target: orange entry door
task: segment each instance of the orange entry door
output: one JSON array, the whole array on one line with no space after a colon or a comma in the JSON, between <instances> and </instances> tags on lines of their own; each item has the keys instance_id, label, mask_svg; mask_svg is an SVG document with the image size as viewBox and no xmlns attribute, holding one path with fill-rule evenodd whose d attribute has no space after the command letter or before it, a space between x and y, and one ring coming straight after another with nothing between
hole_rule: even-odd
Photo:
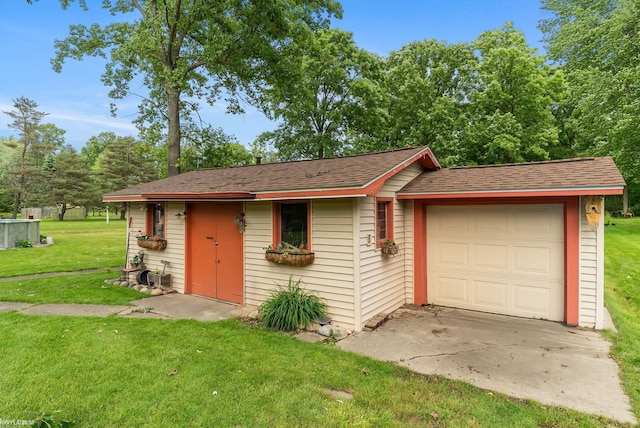
<instances>
[{"instance_id":1,"label":"orange entry door","mask_svg":"<svg viewBox=\"0 0 640 428\"><path fill-rule=\"evenodd\" d=\"M239 232L235 218L243 211L243 203L225 203L204 202L189 204L187 208L187 292L194 294L211 297L239 304L243 304L243 247L242 234Z\"/></svg>"}]
</instances>

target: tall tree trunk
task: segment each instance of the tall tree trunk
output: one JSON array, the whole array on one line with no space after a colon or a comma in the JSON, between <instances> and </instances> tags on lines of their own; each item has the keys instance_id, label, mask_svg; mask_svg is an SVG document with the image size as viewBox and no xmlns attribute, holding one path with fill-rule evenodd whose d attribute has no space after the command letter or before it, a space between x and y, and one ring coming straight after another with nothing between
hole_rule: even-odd
<instances>
[{"instance_id":1,"label":"tall tree trunk","mask_svg":"<svg viewBox=\"0 0 640 428\"><path fill-rule=\"evenodd\" d=\"M168 175L172 176L180 174L179 162L180 158L180 142L181 138L179 105L180 95L180 91L173 88L167 88L167 102L168 124L168 139L167 143L168 161Z\"/></svg>"},{"instance_id":2,"label":"tall tree trunk","mask_svg":"<svg viewBox=\"0 0 640 428\"><path fill-rule=\"evenodd\" d=\"M63 222L66 211L66 203L63 203L63 205L58 215L58 220Z\"/></svg>"},{"instance_id":3,"label":"tall tree trunk","mask_svg":"<svg viewBox=\"0 0 640 428\"><path fill-rule=\"evenodd\" d=\"M21 194L18 190L15 194L14 199L14 205L12 214L12 218L15 219L17 218L17 214L20 206Z\"/></svg>"}]
</instances>

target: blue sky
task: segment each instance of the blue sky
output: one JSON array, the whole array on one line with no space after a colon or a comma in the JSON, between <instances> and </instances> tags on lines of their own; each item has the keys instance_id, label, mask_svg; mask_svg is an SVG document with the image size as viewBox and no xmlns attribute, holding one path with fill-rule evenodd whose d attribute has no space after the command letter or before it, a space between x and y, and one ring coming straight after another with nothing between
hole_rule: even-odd
<instances>
[{"instance_id":1,"label":"blue sky","mask_svg":"<svg viewBox=\"0 0 640 428\"><path fill-rule=\"evenodd\" d=\"M89 58L80 62L72 60L67 61L60 75L52 70L50 60L54 55L54 40L66 38L70 24L105 23L112 19L108 13L99 8L101 0L88 0L90 11L84 12L75 3L65 12L56 0L40 0L31 6L24 0L0 0L0 50L4 59L0 62L0 112L12 109L12 99L24 96L37 102L40 110L50 114L44 120L66 130L66 142L80 149L90 137L104 131L112 131L119 135L137 135L137 130L131 122L135 116L138 99L133 96L117 102L118 116L112 118L109 108L108 88L102 85L100 77L104 69L104 60ZM415 0L343 0L344 18L340 21L334 21L333 26L352 32L356 43L366 50L384 55L412 41L433 38L450 42L472 41L483 31L501 27L506 21L510 21L525 34L530 45L542 49L541 34L535 26L545 16L537 0L451 0L447 1ZM250 110L244 115L225 114L223 105L203 109L203 118L216 127L221 127L247 146L262 132L274 129L275 125L258 112ZM10 117L0 113L0 138L15 134L7 126Z\"/></svg>"}]
</instances>

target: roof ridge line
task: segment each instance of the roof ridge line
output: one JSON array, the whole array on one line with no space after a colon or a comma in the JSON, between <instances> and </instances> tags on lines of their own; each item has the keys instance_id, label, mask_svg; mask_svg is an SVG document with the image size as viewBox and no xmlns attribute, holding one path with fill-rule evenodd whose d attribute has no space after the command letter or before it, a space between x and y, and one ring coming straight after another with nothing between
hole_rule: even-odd
<instances>
[{"instance_id":1,"label":"roof ridge line","mask_svg":"<svg viewBox=\"0 0 640 428\"><path fill-rule=\"evenodd\" d=\"M403 151L414 150L420 148L429 148L427 144L422 146L416 146L397 148L390 150L346 155L342 156L336 156L314 159L302 159L286 161L268 163L245 165L241 165L221 167L214 167L197 169L192 171L187 171L186 173L197 171L223 170L226 169L236 169L250 167L270 165L277 165L298 163L307 162L337 159L341 159L383 154L393 153Z\"/></svg>"},{"instance_id":2,"label":"roof ridge line","mask_svg":"<svg viewBox=\"0 0 640 428\"><path fill-rule=\"evenodd\" d=\"M587 157L583 158L576 158L562 159L543 161L528 162L499 164L481 165L464 166L460 166L445 168L450 170L455 169L464 169L485 168L504 167L508 167L530 165L537 165L550 164L563 163L576 162L591 161L596 159L596 157Z\"/></svg>"}]
</instances>

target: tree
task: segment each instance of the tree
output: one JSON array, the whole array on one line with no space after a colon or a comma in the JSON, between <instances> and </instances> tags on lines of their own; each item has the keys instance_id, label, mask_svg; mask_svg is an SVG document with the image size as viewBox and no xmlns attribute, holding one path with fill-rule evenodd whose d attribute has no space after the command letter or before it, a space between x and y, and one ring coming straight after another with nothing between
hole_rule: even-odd
<instances>
[{"instance_id":1,"label":"tree","mask_svg":"<svg viewBox=\"0 0 640 428\"><path fill-rule=\"evenodd\" d=\"M227 134L220 128L207 127L198 132L198 139L190 139L183 149L182 154L181 163L183 171L191 171L202 168L209 168L235 166L248 165L253 163L253 156L233 137Z\"/></svg>"},{"instance_id":2,"label":"tree","mask_svg":"<svg viewBox=\"0 0 640 428\"><path fill-rule=\"evenodd\" d=\"M358 133L356 129L359 120L367 114L365 107L367 91L372 86L363 83L369 71L375 69L377 58L356 46L351 33L336 29L321 29L301 43L291 47L286 68L290 76L280 84L274 85L262 92L258 105L270 119L282 121L276 130L259 135L258 142L275 146L280 158L288 160L330 157L343 154L352 144L352 137Z\"/></svg>"},{"instance_id":3,"label":"tree","mask_svg":"<svg viewBox=\"0 0 640 428\"><path fill-rule=\"evenodd\" d=\"M262 83L281 80L285 74L279 65L280 53L295 40L306 37L310 31L326 26L330 17L342 13L339 4L334 0L268 0L262 1L232 0L213 2L202 0L123 0L103 3L114 16L122 15L123 21L101 26L97 24L72 26L68 37L55 43L56 55L53 61L54 70L60 71L66 58L81 59L86 56L109 57L102 79L105 84L111 87L110 96L116 100L131 94L129 83L139 74L150 93L139 105L140 115L137 122L141 128L151 124L149 128L158 136L158 123L167 122L168 174L178 174L181 148L181 122L189 122L189 109L197 111L198 106L195 100L205 98L211 105L220 98L223 90L230 95L228 109L237 112L242 110L235 96L242 90L251 97ZM63 6L74 0L61 0Z\"/></svg>"},{"instance_id":4,"label":"tree","mask_svg":"<svg viewBox=\"0 0 640 428\"><path fill-rule=\"evenodd\" d=\"M477 68L477 61L469 44L449 44L432 40L424 40L407 44L397 51L391 52L385 63L385 71L383 77L383 86L385 90L385 113L377 128L376 137L366 151L391 149L395 148L428 144L437 155L443 165L465 164L464 150L460 145L461 135L468 122L467 114L468 106L467 98L471 83L471 79Z\"/></svg>"},{"instance_id":5,"label":"tree","mask_svg":"<svg viewBox=\"0 0 640 428\"><path fill-rule=\"evenodd\" d=\"M64 216L69 205L77 205L86 206L87 201L91 200L91 182L85 158L77 153L71 146L66 146L62 150L55 158L53 165L53 171L51 175L51 185L50 202L59 206L58 219L64 221Z\"/></svg>"},{"instance_id":6,"label":"tree","mask_svg":"<svg viewBox=\"0 0 640 428\"><path fill-rule=\"evenodd\" d=\"M157 165L156 161L148 152L144 144L129 137L118 137L107 145L97 159L92 169L96 184L100 194L134 186L141 183L152 181L158 178ZM123 203L120 208L121 219L125 218L127 204Z\"/></svg>"},{"instance_id":7,"label":"tree","mask_svg":"<svg viewBox=\"0 0 640 428\"><path fill-rule=\"evenodd\" d=\"M564 66L570 91L569 110L575 146L580 153L586 155L612 155L628 184L630 201L638 206L640 199L640 123L637 119L640 115L640 69L637 65L637 59L640 52L640 6L639 2L616 0L543 0L543 8L551 12L551 17L540 22L539 28L543 31L549 57Z\"/></svg>"},{"instance_id":8,"label":"tree","mask_svg":"<svg viewBox=\"0 0 640 428\"><path fill-rule=\"evenodd\" d=\"M97 159L107 146L112 143L118 138L114 132L100 132L97 136L93 136L89 138L89 139L81 149L81 153L86 159L89 167L93 167Z\"/></svg>"},{"instance_id":9,"label":"tree","mask_svg":"<svg viewBox=\"0 0 640 428\"><path fill-rule=\"evenodd\" d=\"M19 136L19 140L5 140L4 144L18 151L18 161L16 165L6 171L7 174L14 177L9 191L13 194L13 209L12 218L16 218L22 203L26 201L28 196L41 174L37 160L42 150L42 146L39 132L40 122L48 114L37 110L37 103L24 97L20 97L13 100L14 110L3 112L14 120L7 126L17 131Z\"/></svg>"},{"instance_id":10,"label":"tree","mask_svg":"<svg viewBox=\"0 0 640 428\"><path fill-rule=\"evenodd\" d=\"M483 32L472 45L480 58L473 89L468 95L471 110L470 125L466 136L467 160L481 164L549 160L551 149L558 144L558 132L553 110L560 100L565 87L563 73L556 68L546 65L544 56L536 54L536 50L529 47L522 32L514 29L511 23L507 23L500 29Z\"/></svg>"},{"instance_id":11,"label":"tree","mask_svg":"<svg viewBox=\"0 0 640 428\"><path fill-rule=\"evenodd\" d=\"M13 136L9 137L0 137L0 213L8 212L13 209L13 196L11 189L15 187L15 181L16 177L7 173L19 163L19 152L17 148L17 142Z\"/></svg>"}]
</instances>

